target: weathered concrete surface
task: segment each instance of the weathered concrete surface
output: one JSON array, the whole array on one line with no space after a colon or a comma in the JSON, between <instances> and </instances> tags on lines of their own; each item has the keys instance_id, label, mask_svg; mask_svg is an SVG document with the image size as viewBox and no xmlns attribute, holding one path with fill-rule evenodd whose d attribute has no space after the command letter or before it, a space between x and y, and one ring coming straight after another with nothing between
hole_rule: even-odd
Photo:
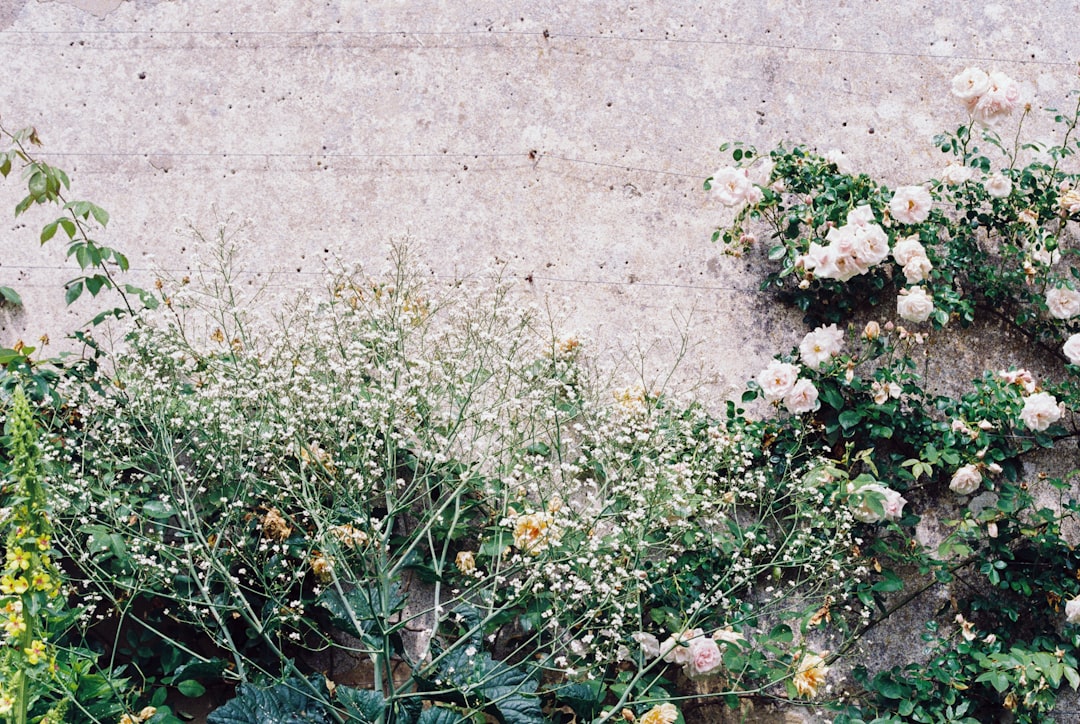
<instances>
[{"instance_id":1,"label":"weathered concrete surface","mask_svg":"<svg viewBox=\"0 0 1080 724\"><path fill-rule=\"evenodd\" d=\"M800 322L756 292L760 262L723 256L707 239L726 214L701 188L702 180L725 161L716 148L725 140L742 139L765 150L779 141L842 149L856 167L898 184L923 180L942 165L930 137L963 119L948 95L948 79L969 64L1000 69L1021 80L1036 105L1058 106L1075 80L1075 31L1080 2L990 3L846 0L769 0L760 3L532 2L338 1L0 0L0 121L10 129L33 124L42 134L48 159L71 172L77 197L97 201L114 215L104 240L130 253L136 282L152 285L155 264L182 275L195 261L185 220L211 232L218 218L251 219L246 267L253 273L281 270L271 283L289 290L319 283L324 263L336 257L382 267L390 239L409 235L434 275L447 278L498 269L518 280L523 300L552 307L565 330L596 338L598 347L636 356L638 334L660 365L671 361L682 318L691 343L685 377L701 381L705 393L727 398L777 350L798 342ZM47 333L55 339L89 315L86 303L65 311L59 284L73 275L58 244L38 248L35 232L49 217L36 211L0 227L0 283L18 288L27 303L25 313L0 315L0 345ZM12 209L20 196L17 182L0 184L0 209Z\"/></svg>"},{"instance_id":2,"label":"weathered concrete surface","mask_svg":"<svg viewBox=\"0 0 1080 724\"><path fill-rule=\"evenodd\" d=\"M286 270L275 283L296 287L314 283L326 257L380 261L391 237L412 236L437 275L475 274L503 260L528 297L566 312L566 326L614 345L627 343L632 330L673 340L672 310L694 311L688 331L705 345L690 357L721 394L731 392L780 346L796 342L796 319L772 313L740 261L721 256L707 236L725 214L701 189L701 180L720 164L719 143L738 137L765 149L782 140L845 150L855 165L899 183L925 178L941 165L929 137L961 119L946 90L949 78L969 63L997 67L1023 80L1038 102L1057 103L1075 75L1068 51L1076 1L1025 5L1021 17L1010 4L884 2L650 3L559 3L311 2L239 3L99 0L9 1L0 6L0 62L6 71L0 110L5 126L37 125L50 159L73 173L77 195L96 201L114 213L107 240L130 252L137 278L149 283L153 263L177 270L190 266L191 239L173 231L187 219L206 229L216 214L252 220L253 265ZM59 246L38 250L34 231L45 216L31 215L2 229L0 280L22 290L27 314L0 322L4 344L77 323L88 307L64 311L57 284L70 277ZM19 189L12 181L0 186L0 208L13 208Z\"/></svg>"}]
</instances>

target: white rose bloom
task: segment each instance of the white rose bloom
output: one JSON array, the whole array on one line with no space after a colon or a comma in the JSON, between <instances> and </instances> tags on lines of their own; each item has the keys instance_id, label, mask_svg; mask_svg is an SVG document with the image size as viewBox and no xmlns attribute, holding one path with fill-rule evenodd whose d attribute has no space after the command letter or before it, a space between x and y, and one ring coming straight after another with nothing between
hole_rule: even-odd
<instances>
[{"instance_id":1,"label":"white rose bloom","mask_svg":"<svg viewBox=\"0 0 1080 724\"><path fill-rule=\"evenodd\" d=\"M852 168L848 159L844 153L838 149L831 149L823 155L825 160L835 165L839 173L844 174L848 174L852 173Z\"/></svg>"},{"instance_id":2,"label":"white rose bloom","mask_svg":"<svg viewBox=\"0 0 1080 724\"><path fill-rule=\"evenodd\" d=\"M805 270L812 271L815 277L825 279L834 279L839 276L840 271L837 265L838 253L834 245L822 245L812 242L807 253L801 257Z\"/></svg>"},{"instance_id":3,"label":"white rose bloom","mask_svg":"<svg viewBox=\"0 0 1080 724\"><path fill-rule=\"evenodd\" d=\"M992 124L1001 117L1008 114L1020 103L1020 90L1018 84L1005 74L1000 72L989 73L989 88L976 99L973 105L969 105L970 111L973 117L982 124Z\"/></svg>"},{"instance_id":4,"label":"white rose bloom","mask_svg":"<svg viewBox=\"0 0 1080 724\"><path fill-rule=\"evenodd\" d=\"M1052 424L1058 421L1062 415L1062 411L1055 397L1049 393L1041 392L1030 395L1024 401L1024 406L1020 414L1020 418L1027 427L1034 431L1044 431Z\"/></svg>"},{"instance_id":5,"label":"white rose bloom","mask_svg":"<svg viewBox=\"0 0 1080 724\"><path fill-rule=\"evenodd\" d=\"M746 174L745 170L729 166L721 169L714 174L710 183L711 189L715 192L722 204L731 207L737 206L747 201L749 195L754 188Z\"/></svg>"},{"instance_id":6,"label":"white rose bloom","mask_svg":"<svg viewBox=\"0 0 1080 724\"><path fill-rule=\"evenodd\" d=\"M877 483L872 483L863 486L856 491L852 504L852 513L856 519L866 523L878 522L882 519L896 521L901 517L903 508L907 502L899 492ZM880 515L869 507L865 493L875 493L880 496L884 515Z\"/></svg>"},{"instance_id":7,"label":"white rose bloom","mask_svg":"<svg viewBox=\"0 0 1080 724\"><path fill-rule=\"evenodd\" d=\"M951 86L953 95L966 103L975 100L990 89L990 80L988 75L979 68L969 67L953 78Z\"/></svg>"},{"instance_id":8,"label":"white rose bloom","mask_svg":"<svg viewBox=\"0 0 1080 724\"><path fill-rule=\"evenodd\" d=\"M792 391L798 379L799 368L795 365L774 360L756 377L756 381L762 390L766 399L770 401L776 400L784 397Z\"/></svg>"},{"instance_id":9,"label":"white rose bloom","mask_svg":"<svg viewBox=\"0 0 1080 724\"><path fill-rule=\"evenodd\" d=\"M902 319L913 322L924 322L930 317L934 310L933 300L923 287L917 286L909 289L902 289L897 299L897 313Z\"/></svg>"},{"instance_id":10,"label":"white rose bloom","mask_svg":"<svg viewBox=\"0 0 1080 724\"><path fill-rule=\"evenodd\" d=\"M949 163L941 174L941 180L951 186L958 186L970 180L974 175L974 168L967 166L953 163Z\"/></svg>"},{"instance_id":11,"label":"white rose bloom","mask_svg":"<svg viewBox=\"0 0 1080 724\"><path fill-rule=\"evenodd\" d=\"M848 212L846 220L847 225L866 226L875 223L875 217L872 207L866 204L863 204Z\"/></svg>"},{"instance_id":12,"label":"white rose bloom","mask_svg":"<svg viewBox=\"0 0 1080 724\"><path fill-rule=\"evenodd\" d=\"M897 264L904 266L910 262L914 257L926 256L925 248L919 240L918 236L915 235L903 238L897 241L892 250L893 257Z\"/></svg>"},{"instance_id":13,"label":"white rose bloom","mask_svg":"<svg viewBox=\"0 0 1080 724\"><path fill-rule=\"evenodd\" d=\"M1065 610L1066 618L1066 622L1072 624L1076 624L1080 623L1080 597L1076 597L1066 602Z\"/></svg>"},{"instance_id":14,"label":"white rose bloom","mask_svg":"<svg viewBox=\"0 0 1080 724\"><path fill-rule=\"evenodd\" d=\"M1051 316L1058 319L1069 319L1080 314L1080 292L1066 287L1056 287L1049 290L1046 294L1046 303Z\"/></svg>"},{"instance_id":15,"label":"white rose bloom","mask_svg":"<svg viewBox=\"0 0 1080 724\"><path fill-rule=\"evenodd\" d=\"M889 209L893 218L902 223L909 224L921 223L927 219L931 210L933 202L930 192L923 186L904 186L897 188L889 205Z\"/></svg>"},{"instance_id":16,"label":"white rose bloom","mask_svg":"<svg viewBox=\"0 0 1080 724\"><path fill-rule=\"evenodd\" d=\"M1080 365L1080 334L1072 334L1066 341L1063 347L1063 352L1069 360L1070 364L1076 365Z\"/></svg>"},{"instance_id":17,"label":"white rose bloom","mask_svg":"<svg viewBox=\"0 0 1080 724\"><path fill-rule=\"evenodd\" d=\"M832 324L827 327L819 327L806 335L799 346L801 358L804 364L808 367L815 370L819 369L822 363L839 353L844 339L844 333L837 328L836 324Z\"/></svg>"},{"instance_id":18,"label":"white rose bloom","mask_svg":"<svg viewBox=\"0 0 1080 724\"><path fill-rule=\"evenodd\" d=\"M926 256L912 257L902 269L908 284L917 284L925 280L927 276L932 269L932 264Z\"/></svg>"},{"instance_id":19,"label":"white rose bloom","mask_svg":"<svg viewBox=\"0 0 1080 724\"><path fill-rule=\"evenodd\" d=\"M765 157L757 162L747 170L748 178L753 184L764 187L769 185L772 172L775 167L775 163L771 158Z\"/></svg>"},{"instance_id":20,"label":"white rose bloom","mask_svg":"<svg viewBox=\"0 0 1080 724\"><path fill-rule=\"evenodd\" d=\"M863 262L869 266L877 265L885 259L889 253L888 237L879 225L872 223L861 227L856 236L861 248L860 252Z\"/></svg>"},{"instance_id":21,"label":"white rose bloom","mask_svg":"<svg viewBox=\"0 0 1080 724\"><path fill-rule=\"evenodd\" d=\"M953 475L949 486L952 491L960 495L968 495L972 493L980 487L982 480L982 476L975 465L969 464L958 469Z\"/></svg>"},{"instance_id":22,"label":"white rose bloom","mask_svg":"<svg viewBox=\"0 0 1080 724\"><path fill-rule=\"evenodd\" d=\"M784 396L784 405L789 412L796 415L814 411L820 408L819 392L809 379L799 379L788 394Z\"/></svg>"},{"instance_id":23,"label":"white rose bloom","mask_svg":"<svg viewBox=\"0 0 1080 724\"><path fill-rule=\"evenodd\" d=\"M1006 198L1011 194L1012 188L1012 181L998 172L983 182L983 185L988 195L995 198Z\"/></svg>"}]
</instances>

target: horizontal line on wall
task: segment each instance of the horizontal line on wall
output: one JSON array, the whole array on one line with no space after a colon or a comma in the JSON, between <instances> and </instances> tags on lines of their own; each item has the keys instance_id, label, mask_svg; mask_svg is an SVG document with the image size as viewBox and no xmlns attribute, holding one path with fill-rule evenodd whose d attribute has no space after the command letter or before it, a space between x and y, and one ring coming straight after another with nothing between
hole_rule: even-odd
<instances>
[{"instance_id":1,"label":"horizontal line on wall","mask_svg":"<svg viewBox=\"0 0 1080 724\"><path fill-rule=\"evenodd\" d=\"M502 278L522 283L545 282L570 285L636 287L688 290L707 292L720 291L752 294L765 293L755 287L741 287L717 285L704 285L674 282L589 279L516 273ZM232 272L237 275L269 278L261 282L273 286L295 287L305 277L323 277L333 272L325 271L266 270L240 269ZM0 266L0 270L19 272L28 271L64 271L70 273L76 271L71 267L60 265L27 265L23 266ZM193 273L191 268L169 268L156 270L148 267L131 267L128 273L153 275L162 274L176 274L181 275ZM496 273L490 277L476 276L462 278L449 275L434 274L429 277L447 283L489 281L499 278ZM55 287L55 284L36 282L16 282L4 285L16 287L38 288ZM271 279L277 276L297 277L296 283L274 285Z\"/></svg>"},{"instance_id":2,"label":"horizontal line on wall","mask_svg":"<svg viewBox=\"0 0 1080 724\"><path fill-rule=\"evenodd\" d=\"M655 44L744 47L777 50L871 56L917 58L936 60L970 61L1057 66L1074 66L1073 60L1021 58L854 48L843 48L812 45L756 42L751 40L720 38L686 38L549 31L481 30L431 31L409 30L378 31L314 30L289 31L217 30L148 30L104 30L92 31L42 30L7 30L0 32L0 37L22 35L28 36L123 37L181 36L227 38L303 37L370 38L399 37L405 40L414 39L412 43L379 46L388 48L430 49L434 50L485 47L535 48L535 44L527 46L508 46L494 43L472 44L461 46L425 46L420 38L486 36L521 37L545 43L560 39ZM305 43L299 44L244 46L238 44L221 46L222 49L255 50L280 48L301 49L345 49L350 46ZM201 51L207 48L181 45L158 46L144 49ZM40 43L20 45L0 42L0 46L17 47L40 47ZM88 50L131 49L126 47L105 48L94 46Z\"/></svg>"}]
</instances>

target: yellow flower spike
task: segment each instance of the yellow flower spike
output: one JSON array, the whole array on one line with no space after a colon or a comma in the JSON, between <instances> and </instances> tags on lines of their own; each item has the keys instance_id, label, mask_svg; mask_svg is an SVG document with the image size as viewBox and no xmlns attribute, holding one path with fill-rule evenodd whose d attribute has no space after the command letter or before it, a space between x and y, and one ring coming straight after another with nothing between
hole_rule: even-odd
<instances>
[{"instance_id":1,"label":"yellow flower spike","mask_svg":"<svg viewBox=\"0 0 1080 724\"><path fill-rule=\"evenodd\" d=\"M0 593L8 595L20 595L24 593L29 589L29 585L27 581L24 577L20 576L16 578L10 575L6 575L0 578Z\"/></svg>"},{"instance_id":2,"label":"yellow flower spike","mask_svg":"<svg viewBox=\"0 0 1080 724\"><path fill-rule=\"evenodd\" d=\"M16 638L22 635L27 630L26 622L20 615L10 617L4 624L4 629L10 638Z\"/></svg>"},{"instance_id":3,"label":"yellow flower spike","mask_svg":"<svg viewBox=\"0 0 1080 724\"><path fill-rule=\"evenodd\" d=\"M43 641L37 640L33 640L29 648L25 648L24 652L30 665L35 666L47 658L47 653L46 647Z\"/></svg>"},{"instance_id":4,"label":"yellow flower spike","mask_svg":"<svg viewBox=\"0 0 1080 724\"><path fill-rule=\"evenodd\" d=\"M31 584L34 590L41 591L48 591L53 588L53 583L50 575L45 572L38 572L31 578Z\"/></svg>"},{"instance_id":5,"label":"yellow flower spike","mask_svg":"<svg viewBox=\"0 0 1080 724\"><path fill-rule=\"evenodd\" d=\"M13 697L7 694L2 694L0 697L0 715L8 715L14 709L15 701Z\"/></svg>"},{"instance_id":6,"label":"yellow flower spike","mask_svg":"<svg viewBox=\"0 0 1080 724\"><path fill-rule=\"evenodd\" d=\"M31 557L29 553L20 548L16 547L8 551L7 556L8 564L14 568L24 570L29 568L31 561Z\"/></svg>"},{"instance_id":7,"label":"yellow flower spike","mask_svg":"<svg viewBox=\"0 0 1080 724\"><path fill-rule=\"evenodd\" d=\"M38 550L43 552L49 550L51 546L51 540L50 536L46 535L40 535L36 540Z\"/></svg>"}]
</instances>

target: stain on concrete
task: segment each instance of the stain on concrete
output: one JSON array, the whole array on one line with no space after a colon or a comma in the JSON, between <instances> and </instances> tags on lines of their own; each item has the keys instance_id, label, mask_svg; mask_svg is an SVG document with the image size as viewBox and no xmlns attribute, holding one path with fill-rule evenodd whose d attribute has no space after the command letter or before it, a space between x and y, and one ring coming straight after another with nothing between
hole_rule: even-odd
<instances>
[{"instance_id":1,"label":"stain on concrete","mask_svg":"<svg viewBox=\"0 0 1080 724\"><path fill-rule=\"evenodd\" d=\"M26 5L26 0L0 0L0 30L7 29L12 25L22 9Z\"/></svg>"},{"instance_id":2,"label":"stain on concrete","mask_svg":"<svg viewBox=\"0 0 1080 724\"><path fill-rule=\"evenodd\" d=\"M105 18L110 13L118 8L124 0L50 0L70 5L101 18Z\"/></svg>"}]
</instances>

